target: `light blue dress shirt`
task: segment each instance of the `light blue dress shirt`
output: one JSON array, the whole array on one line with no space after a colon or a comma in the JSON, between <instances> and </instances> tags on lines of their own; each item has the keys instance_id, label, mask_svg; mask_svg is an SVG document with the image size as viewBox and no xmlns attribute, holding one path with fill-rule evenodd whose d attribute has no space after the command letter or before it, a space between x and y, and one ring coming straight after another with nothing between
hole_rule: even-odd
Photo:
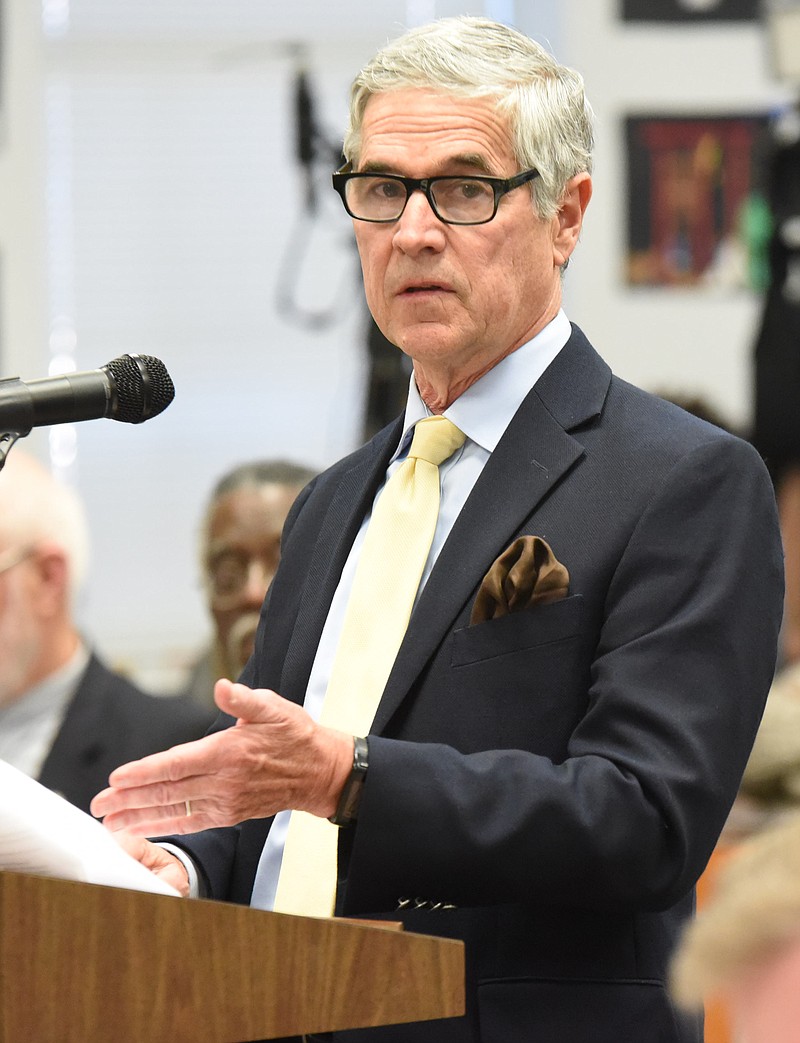
<instances>
[{"instance_id":1,"label":"light blue dress shirt","mask_svg":"<svg viewBox=\"0 0 800 1043\"><path fill-rule=\"evenodd\" d=\"M562 310L539 334L503 359L453 402L444 413L466 436L465 444L439 467L441 495L439 515L431 548L418 590L424 587L441 549L482 470L527 394L569 339L571 327ZM364 519L346 562L326 620L310 675L304 707L315 720L319 717L363 540L371 515L370 511ZM268 835L257 871L251 903L253 907L269 910L273 907L290 812L285 810L277 815ZM405 414L403 435L387 469L386 482L407 456L416 422L431 414L420 396L412 374ZM384 489L377 490L373 506Z\"/></svg>"}]
</instances>

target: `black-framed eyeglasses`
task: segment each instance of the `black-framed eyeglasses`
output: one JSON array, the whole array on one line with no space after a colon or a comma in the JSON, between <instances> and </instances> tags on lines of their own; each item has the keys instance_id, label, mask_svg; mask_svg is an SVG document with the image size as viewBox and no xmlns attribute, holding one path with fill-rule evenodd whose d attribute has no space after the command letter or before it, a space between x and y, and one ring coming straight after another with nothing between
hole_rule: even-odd
<instances>
[{"instance_id":1,"label":"black-framed eyeglasses","mask_svg":"<svg viewBox=\"0 0 800 1043\"><path fill-rule=\"evenodd\" d=\"M540 172L533 168L506 179L479 175L440 176L418 179L392 174L361 173L338 171L332 175L333 186L340 195L349 215L358 220L377 223L386 223L398 220L403 213L412 192L419 190L424 193L435 215L444 223L455 225L477 225L487 223L495 217L501 197L536 178Z\"/></svg>"}]
</instances>

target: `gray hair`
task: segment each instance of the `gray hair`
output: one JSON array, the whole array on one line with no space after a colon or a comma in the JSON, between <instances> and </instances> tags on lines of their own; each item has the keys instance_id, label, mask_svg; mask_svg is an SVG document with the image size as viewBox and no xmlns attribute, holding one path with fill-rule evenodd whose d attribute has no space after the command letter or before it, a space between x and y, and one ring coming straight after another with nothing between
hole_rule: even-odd
<instances>
[{"instance_id":1,"label":"gray hair","mask_svg":"<svg viewBox=\"0 0 800 1043\"><path fill-rule=\"evenodd\" d=\"M211 496L212 505L225 494L243 488L258 488L264 485L272 484L303 488L318 472L306 465L280 459L251 461L239 465L223 475L216 483Z\"/></svg>"},{"instance_id":2,"label":"gray hair","mask_svg":"<svg viewBox=\"0 0 800 1043\"><path fill-rule=\"evenodd\" d=\"M568 181L577 174L591 171L593 140L591 108L585 98L583 80L577 72L558 63L546 49L517 30L483 17L444 18L406 32L379 51L354 80L350 97L350 117L343 148L344 156L355 168L360 155L362 121L371 95L406 88L422 88L467 97L495 98L498 113L509 118L514 155L522 169L535 167L541 176L531 184L540 217L548 219L557 213Z\"/></svg>"},{"instance_id":3,"label":"gray hair","mask_svg":"<svg viewBox=\"0 0 800 1043\"><path fill-rule=\"evenodd\" d=\"M245 462L236 466L221 476L213 488L201 521L199 534L201 561L204 556L207 547L212 516L218 502L227 494L243 489L259 489L267 485L276 485L295 488L299 491L319 472L306 465L282 459L266 459Z\"/></svg>"},{"instance_id":4,"label":"gray hair","mask_svg":"<svg viewBox=\"0 0 800 1043\"><path fill-rule=\"evenodd\" d=\"M19 548L32 547L44 542L50 542L61 548L68 563L69 596L73 602L86 578L89 556L89 538L87 521L83 505L75 490L54 475L34 457L14 448L0 473L0 538L6 546Z\"/></svg>"}]
</instances>

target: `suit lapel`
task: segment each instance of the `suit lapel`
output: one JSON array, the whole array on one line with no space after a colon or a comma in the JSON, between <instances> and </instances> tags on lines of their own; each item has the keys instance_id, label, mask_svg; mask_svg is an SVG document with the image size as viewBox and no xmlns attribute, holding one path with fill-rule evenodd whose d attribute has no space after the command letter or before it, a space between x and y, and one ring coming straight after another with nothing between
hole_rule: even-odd
<instances>
[{"instance_id":1,"label":"suit lapel","mask_svg":"<svg viewBox=\"0 0 800 1043\"><path fill-rule=\"evenodd\" d=\"M609 385L610 371L577 329L572 337L522 404L490 458L447 539L414 612L371 729L378 733L384 728L432 654L473 595L495 558L513 538L521 525L583 454L583 446L565 428L574 428L600 413Z\"/></svg>"}]
</instances>

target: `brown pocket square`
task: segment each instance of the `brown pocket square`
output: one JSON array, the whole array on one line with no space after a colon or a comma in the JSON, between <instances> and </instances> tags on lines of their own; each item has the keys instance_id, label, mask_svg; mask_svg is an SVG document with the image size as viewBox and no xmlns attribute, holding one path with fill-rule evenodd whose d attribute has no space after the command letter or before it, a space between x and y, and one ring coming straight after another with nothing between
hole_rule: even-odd
<instances>
[{"instance_id":1,"label":"brown pocket square","mask_svg":"<svg viewBox=\"0 0 800 1043\"><path fill-rule=\"evenodd\" d=\"M501 617L539 604L562 599L567 596L569 585L569 572L556 558L547 542L538 536L525 535L516 539L494 562L481 583L472 611L470 623L474 624Z\"/></svg>"}]
</instances>

